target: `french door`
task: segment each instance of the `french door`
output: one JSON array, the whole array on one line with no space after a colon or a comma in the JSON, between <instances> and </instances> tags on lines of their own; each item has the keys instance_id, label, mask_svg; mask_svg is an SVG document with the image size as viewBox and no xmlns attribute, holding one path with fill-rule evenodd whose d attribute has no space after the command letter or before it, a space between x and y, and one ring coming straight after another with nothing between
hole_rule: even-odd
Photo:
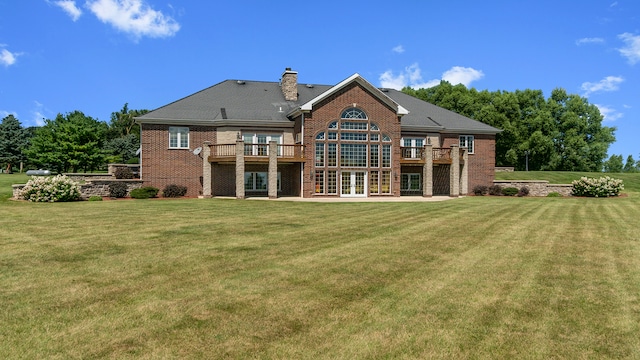
<instances>
[{"instance_id":1,"label":"french door","mask_svg":"<svg viewBox=\"0 0 640 360\"><path fill-rule=\"evenodd\" d=\"M367 197L367 171L341 171L341 197Z\"/></svg>"}]
</instances>

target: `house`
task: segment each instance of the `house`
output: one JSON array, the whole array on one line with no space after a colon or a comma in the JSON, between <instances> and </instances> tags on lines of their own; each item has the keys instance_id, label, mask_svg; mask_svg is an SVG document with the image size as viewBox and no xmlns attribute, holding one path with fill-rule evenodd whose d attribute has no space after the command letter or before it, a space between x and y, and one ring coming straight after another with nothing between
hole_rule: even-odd
<instances>
[{"instance_id":1,"label":"house","mask_svg":"<svg viewBox=\"0 0 640 360\"><path fill-rule=\"evenodd\" d=\"M494 178L495 156L495 136L500 130L392 89L377 88L357 73L334 85L298 84L298 72L286 68L279 82L227 80L136 118L141 127L141 177L145 184L162 189L168 184L187 185L189 196L230 196L241 198L253 196L342 197L379 197L411 195L429 197L435 195L457 196L466 194L477 185L491 185Z\"/></svg>"}]
</instances>

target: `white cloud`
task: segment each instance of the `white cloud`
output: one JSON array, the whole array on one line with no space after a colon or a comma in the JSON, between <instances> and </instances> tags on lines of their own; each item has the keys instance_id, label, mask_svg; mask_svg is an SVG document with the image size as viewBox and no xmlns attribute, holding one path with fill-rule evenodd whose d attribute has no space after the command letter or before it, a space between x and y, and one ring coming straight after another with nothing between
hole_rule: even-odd
<instances>
[{"instance_id":1,"label":"white cloud","mask_svg":"<svg viewBox=\"0 0 640 360\"><path fill-rule=\"evenodd\" d=\"M401 53L405 52L405 50L403 46L401 45L399 45L395 47L392 50L392 51L397 53Z\"/></svg>"},{"instance_id":2,"label":"white cloud","mask_svg":"<svg viewBox=\"0 0 640 360\"><path fill-rule=\"evenodd\" d=\"M87 8L92 12L103 22L111 25L119 30L132 35L137 39L144 36L155 37L166 37L173 36L181 27L173 18L153 9L142 0L91 0L86 2Z\"/></svg>"},{"instance_id":3,"label":"white cloud","mask_svg":"<svg viewBox=\"0 0 640 360\"><path fill-rule=\"evenodd\" d=\"M599 44L604 43L604 39L596 37L597 38L583 38L579 39L576 41L576 45L581 46L579 45L592 44Z\"/></svg>"},{"instance_id":4,"label":"white cloud","mask_svg":"<svg viewBox=\"0 0 640 360\"><path fill-rule=\"evenodd\" d=\"M640 35L634 35L630 33L624 33L617 36L627 45L625 47L618 49L622 56L626 57L631 65L636 64L640 59Z\"/></svg>"},{"instance_id":5,"label":"white cloud","mask_svg":"<svg viewBox=\"0 0 640 360\"><path fill-rule=\"evenodd\" d=\"M398 90L408 86L414 88L429 88L438 85L442 79L454 85L462 84L468 87L471 83L484 77L484 72L471 68L456 66L448 70L443 73L441 79L435 79L424 81L421 74L421 70L418 64L414 63L396 76L390 69L379 76L381 87L397 89Z\"/></svg>"},{"instance_id":6,"label":"white cloud","mask_svg":"<svg viewBox=\"0 0 640 360\"><path fill-rule=\"evenodd\" d=\"M82 11L76 6L76 2L72 0L60 0L58 1L54 1L53 3L54 5L59 7L65 11L72 19L73 21L77 21L80 17L82 15Z\"/></svg>"},{"instance_id":7,"label":"white cloud","mask_svg":"<svg viewBox=\"0 0 640 360\"><path fill-rule=\"evenodd\" d=\"M13 65L16 61L18 56L22 54L18 53L13 53L5 49L1 49L0 52L0 65L8 66ZM0 44L0 48L1 47L5 45Z\"/></svg>"},{"instance_id":8,"label":"white cloud","mask_svg":"<svg viewBox=\"0 0 640 360\"><path fill-rule=\"evenodd\" d=\"M608 76L598 82L593 83L591 82L585 82L581 85L581 89L585 91L584 96L586 97L593 93L603 91L605 92L616 91L619 89L619 84L623 82L625 78L614 76Z\"/></svg>"},{"instance_id":9,"label":"white cloud","mask_svg":"<svg viewBox=\"0 0 640 360\"><path fill-rule=\"evenodd\" d=\"M616 110L607 106L603 105L595 104L595 105L603 116L603 121L613 122L622 117L623 117L624 114L619 112Z\"/></svg>"}]
</instances>

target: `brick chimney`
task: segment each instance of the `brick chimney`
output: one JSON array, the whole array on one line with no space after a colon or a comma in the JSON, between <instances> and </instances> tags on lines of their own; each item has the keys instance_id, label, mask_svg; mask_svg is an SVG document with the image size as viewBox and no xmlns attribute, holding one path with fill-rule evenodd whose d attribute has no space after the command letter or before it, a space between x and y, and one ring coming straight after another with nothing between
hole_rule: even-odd
<instances>
[{"instance_id":1,"label":"brick chimney","mask_svg":"<svg viewBox=\"0 0 640 360\"><path fill-rule=\"evenodd\" d=\"M298 96L297 89L297 71L292 71L291 68L286 68L281 78L281 86L283 94L284 94L285 100L290 101L297 101Z\"/></svg>"}]
</instances>

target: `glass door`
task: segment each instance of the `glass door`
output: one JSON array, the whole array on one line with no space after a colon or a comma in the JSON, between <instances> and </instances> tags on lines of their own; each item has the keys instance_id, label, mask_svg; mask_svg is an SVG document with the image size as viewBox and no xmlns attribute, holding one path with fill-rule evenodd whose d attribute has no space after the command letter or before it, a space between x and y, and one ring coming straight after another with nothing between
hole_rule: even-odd
<instances>
[{"instance_id":1,"label":"glass door","mask_svg":"<svg viewBox=\"0 0 640 360\"><path fill-rule=\"evenodd\" d=\"M346 197L366 197L367 193L367 171L341 171L341 196Z\"/></svg>"}]
</instances>

